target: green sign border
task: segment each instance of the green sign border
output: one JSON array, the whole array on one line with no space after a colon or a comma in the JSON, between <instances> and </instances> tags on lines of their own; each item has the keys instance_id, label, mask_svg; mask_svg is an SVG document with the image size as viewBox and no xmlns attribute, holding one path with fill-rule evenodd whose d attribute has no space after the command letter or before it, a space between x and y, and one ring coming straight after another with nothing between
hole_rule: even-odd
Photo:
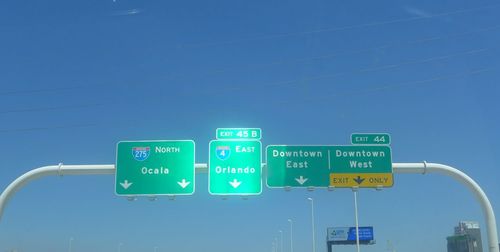
<instances>
[{"instance_id":1,"label":"green sign border","mask_svg":"<svg viewBox=\"0 0 500 252\"><path fill-rule=\"evenodd\" d=\"M347 147L347 148L351 147L356 148L364 147L373 148L383 148L388 150L389 154L388 158L390 162L391 166L390 167L390 172L363 172L358 174L376 174L389 173L393 173L392 160L392 148L388 145L383 144L385 145L328 145L331 147L342 148ZM334 170L333 165L335 163L334 159L336 159L333 154L330 158L330 163L332 166L332 170ZM352 173L354 172L351 172L344 171L342 172L331 172L334 173L339 174ZM362 159L369 159L369 157L366 157ZM343 169L345 169L344 166Z\"/></svg>"},{"instance_id":2,"label":"green sign border","mask_svg":"<svg viewBox=\"0 0 500 252\"><path fill-rule=\"evenodd\" d=\"M128 140L124 141L119 141L116 145L116 150L115 177L115 195L122 197L134 197L139 196L141 197L146 196L144 197L153 196L175 196L180 195L178 196L187 195L192 195L195 193L196 189L196 182L195 184L196 176L196 144L194 140L140 140L136 141L130 140L131 141ZM192 179L193 187L193 191L188 193L179 193L157 194L118 194L116 190L118 181L117 178L118 153L118 145L123 142L132 142L136 143L147 142L147 143L154 142L192 142L193 144L193 181Z\"/></svg>"},{"instance_id":3,"label":"green sign border","mask_svg":"<svg viewBox=\"0 0 500 252\"><path fill-rule=\"evenodd\" d=\"M270 144L272 145L267 145L265 150L266 158L266 186L271 189L282 188L308 188L312 187L317 188L328 188L329 182L325 183L325 185L317 185L319 186L313 185L292 185L274 186L270 186L268 182L269 172L269 162L267 154L270 147L290 147L288 146L297 147L324 147L335 146L333 145L312 145L314 144L308 145L286 145ZM329 181L329 174L332 172L328 172L328 177L327 181ZM331 163L328 159L327 157L327 163ZM327 168L326 166L326 170L330 171L331 170ZM286 177L286 172L285 175Z\"/></svg>"},{"instance_id":4,"label":"green sign border","mask_svg":"<svg viewBox=\"0 0 500 252\"><path fill-rule=\"evenodd\" d=\"M391 135L388 133L352 133L351 136L351 144L356 146L363 145L373 146L374 145L390 145L391 143ZM387 143L356 143L353 138L354 136L355 135L364 135L368 137L379 136L387 136L388 140Z\"/></svg>"},{"instance_id":5,"label":"green sign border","mask_svg":"<svg viewBox=\"0 0 500 252\"><path fill-rule=\"evenodd\" d=\"M252 139L214 139L216 140L211 140L208 145L208 153L209 151L207 167L208 179L207 187L209 195L222 196L251 196L258 195L262 194L263 188L263 179L262 158L263 158L262 151L262 143L260 140ZM210 190L210 165L211 153L210 147L211 143L216 141L220 141L241 142L259 142L260 144L260 158L259 162L260 176L260 187L259 192L253 193L212 193Z\"/></svg>"},{"instance_id":6,"label":"green sign border","mask_svg":"<svg viewBox=\"0 0 500 252\"><path fill-rule=\"evenodd\" d=\"M216 140L254 140L258 141L262 139L262 129L260 128L217 128L216 131ZM219 132L224 130L227 131L258 131L258 137L223 137L219 136Z\"/></svg>"},{"instance_id":7,"label":"green sign border","mask_svg":"<svg viewBox=\"0 0 500 252\"><path fill-rule=\"evenodd\" d=\"M292 185L274 186L269 186L268 182L269 168L268 166L269 164L268 156L267 155L269 147L285 147L289 146L296 147L322 147L326 148L345 147L364 147L362 146L371 147L383 147L388 148L390 154L389 158L391 165L390 172L380 172L360 173L359 172L360 176L367 174L386 174L390 173L393 174L393 170L392 163L393 165L392 153L392 149L389 145L383 144L373 145L368 144L364 145L270 145L266 146L265 155L266 153L266 186L271 189L278 188L312 188L310 187L317 188L328 188L333 187L328 185L321 185L315 186L317 185L303 186ZM344 172L333 172L336 170L332 167L328 168L328 167L324 168L329 171L329 174L347 174ZM330 155L328 162L330 166L334 163L333 159L335 159L334 155ZM372 189L378 187L359 187L362 188L367 188ZM355 188L353 187L334 187L337 188ZM327 179L329 180L329 175Z\"/></svg>"}]
</instances>

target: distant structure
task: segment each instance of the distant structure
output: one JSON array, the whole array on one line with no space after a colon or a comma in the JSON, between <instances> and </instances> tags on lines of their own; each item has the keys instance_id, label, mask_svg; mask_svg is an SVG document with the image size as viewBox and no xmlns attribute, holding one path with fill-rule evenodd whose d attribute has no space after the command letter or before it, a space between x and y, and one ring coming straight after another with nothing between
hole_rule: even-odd
<instances>
[{"instance_id":1,"label":"distant structure","mask_svg":"<svg viewBox=\"0 0 500 252\"><path fill-rule=\"evenodd\" d=\"M470 221L460 221L458 225L455 229L454 235L447 237L447 252L483 252L482 245L481 234L478 222Z\"/></svg>"}]
</instances>

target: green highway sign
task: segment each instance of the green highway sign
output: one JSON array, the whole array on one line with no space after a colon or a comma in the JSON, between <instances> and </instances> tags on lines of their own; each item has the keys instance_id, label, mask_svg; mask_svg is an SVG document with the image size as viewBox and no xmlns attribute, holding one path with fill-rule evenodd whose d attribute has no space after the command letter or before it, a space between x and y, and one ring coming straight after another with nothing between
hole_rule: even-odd
<instances>
[{"instance_id":1,"label":"green highway sign","mask_svg":"<svg viewBox=\"0 0 500 252\"><path fill-rule=\"evenodd\" d=\"M335 173L353 173L354 170L364 173L392 173L391 154L390 147L386 146L367 146L354 145L350 146L332 146L329 148L332 155L331 164Z\"/></svg>"},{"instance_id":2,"label":"green highway sign","mask_svg":"<svg viewBox=\"0 0 500 252\"><path fill-rule=\"evenodd\" d=\"M261 138L261 129L259 128L218 128L216 131L216 138L219 139L239 139L260 140Z\"/></svg>"},{"instance_id":3,"label":"green highway sign","mask_svg":"<svg viewBox=\"0 0 500 252\"><path fill-rule=\"evenodd\" d=\"M386 133L355 133L351 134L351 143L354 145L389 145L390 143L390 135Z\"/></svg>"},{"instance_id":4,"label":"green highway sign","mask_svg":"<svg viewBox=\"0 0 500 252\"><path fill-rule=\"evenodd\" d=\"M307 187L311 186L318 187L329 187L330 161L328 146L296 146L274 145L270 145L266 147L267 165L267 178L266 182L268 187Z\"/></svg>"},{"instance_id":5,"label":"green highway sign","mask_svg":"<svg viewBox=\"0 0 500 252\"><path fill-rule=\"evenodd\" d=\"M215 195L253 195L260 194L262 190L261 169L261 142L253 140L212 140L209 145L209 163L208 167L209 179L209 193Z\"/></svg>"},{"instance_id":6,"label":"green highway sign","mask_svg":"<svg viewBox=\"0 0 500 252\"><path fill-rule=\"evenodd\" d=\"M330 150L332 156L331 161L332 172L330 175L330 186L341 187L393 187L393 174L391 156L391 150L389 146L381 145L353 145L351 146L332 146Z\"/></svg>"},{"instance_id":7,"label":"green highway sign","mask_svg":"<svg viewBox=\"0 0 500 252\"><path fill-rule=\"evenodd\" d=\"M266 148L267 166L267 183L268 187L378 187L389 187L393 185L393 181L391 155L390 147L381 145L369 145L363 146L359 145L347 146L297 146L271 145Z\"/></svg>"},{"instance_id":8,"label":"green highway sign","mask_svg":"<svg viewBox=\"0 0 500 252\"><path fill-rule=\"evenodd\" d=\"M122 141L117 144L117 155L115 181L115 194L120 195L130 196L139 195L189 195L194 193L195 183L195 143L190 140L182 140L178 141Z\"/></svg>"}]
</instances>

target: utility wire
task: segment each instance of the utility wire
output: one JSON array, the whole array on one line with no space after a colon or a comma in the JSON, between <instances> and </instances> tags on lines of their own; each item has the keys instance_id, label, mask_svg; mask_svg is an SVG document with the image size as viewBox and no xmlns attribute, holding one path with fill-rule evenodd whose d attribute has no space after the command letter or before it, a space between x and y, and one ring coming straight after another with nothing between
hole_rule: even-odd
<instances>
[{"instance_id":1,"label":"utility wire","mask_svg":"<svg viewBox=\"0 0 500 252\"><path fill-rule=\"evenodd\" d=\"M386 50L399 47L401 46L435 42L439 40L443 40L448 39L485 32L488 32L500 28L500 25L496 25L469 31L445 35L426 37L408 41L398 42L372 47L348 50L335 53L331 53L309 57L285 60L279 60L271 62L264 62L252 64L248 64L243 66L236 66L226 67L194 74L192 72L173 75L168 76L167 78L162 78L169 80L190 77L194 75L201 76L221 74L243 69L251 69L276 66L288 64L299 63L321 60L328 60L343 56L367 53L374 51Z\"/></svg>"},{"instance_id":2,"label":"utility wire","mask_svg":"<svg viewBox=\"0 0 500 252\"><path fill-rule=\"evenodd\" d=\"M52 126L38 127L24 128L4 129L0 129L0 133L24 132L39 131L49 130L60 129L70 129L81 128L94 127L100 125L98 124L85 123L81 124L74 124L68 125Z\"/></svg>"},{"instance_id":3,"label":"utility wire","mask_svg":"<svg viewBox=\"0 0 500 252\"><path fill-rule=\"evenodd\" d=\"M331 102L331 99L337 97L343 97L355 95L368 95L379 92L389 90L397 89L411 86L415 86L433 83L439 81L461 77L466 77L480 74L493 71L498 69L500 67L486 67L488 68L483 68L469 71L446 75L442 75L430 78L419 80L409 81L391 84L386 84L382 86L357 90L353 90L346 92L340 93L338 92L325 94L324 96L298 100L288 100L278 101L277 103L281 104L298 103L313 103L324 102L326 101Z\"/></svg>"},{"instance_id":4,"label":"utility wire","mask_svg":"<svg viewBox=\"0 0 500 252\"><path fill-rule=\"evenodd\" d=\"M500 28L500 25L495 25L477 29L475 30L464 32L445 35L427 37L408 41L392 43L380 46L350 50L334 53L319 55L311 57L275 61L271 62L265 62L240 66L236 66L221 68L193 74L192 72L167 76L167 78L162 78L162 80L170 80L188 77L192 77L194 75L201 76L221 74L242 69L246 69L246 70L264 67L269 67L288 64L307 62L319 60L326 60L335 58L341 56L345 56L366 53L373 51L386 50L406 45L411 45L432 42L480 33L492 31ZM95 88L95 86L89 85L81 85L83 86L60 87L40 89L13 90L0 92L0 96L23 95L27 94L44 93L76 90L81 89Z\"/></svg>"},{"instance_id":5,"label":"utility wire","mask_svg":"<svg viewBox=\"0 0 500 252\"><path fill-rule=\"evenodd\" d=\"M474 49L450 54L415 60L409 60L394 64L389 64L371 67L366 67L353 70L322 75L313 76L304 78L283 81L271 82L256 85L234 86L228 86L215 90L209 90L212 91L206 94L211 97L218 96L222 96L227 94L227 92L236 92L254 86L258 88L266 88L279 87L292 88L296 87L301 83L307 81L314 81L334 78L346 75L365 73L372 72L385 71L410 65L417 64L430 63L438 61L442 61L461 56L474 55L487 52L491 50L491 48L482 48L478 49ZM117 102L112 102L93 104L85 104L49 107L12 109L8 110L0 111L0 114L12 114L16 113L39 112L61 110L67 110L91 108L107 105L114 105L124 103L116 101ZM219 91L221 90L227 91L226 93Z\"/></svg>"},{"instance_id":6,"label":"utility wire","mask_svg":"<svg viewBox=\"0 0 500 252\"><path fill-rule=\"evenodd\" d=\"M222 90L234 92L243 89L247 89L254 86L258 88L273 87L277 87L284 86L289 87L293 84L298 84L305 81L311 81L334 78L346 75L362 73L367 72L371 72L384 71L390 69L398 68L404 66L415 64L430 63L436 61L441 61L460 56L473 55L486 52L492 49L483 48L478 49L474 49L445 55L422 59L414 60L410 60L395 64L390 64L372 67L363 68L347 71L321 75L314 76L298 79L265 83L265 84L256 85L234 86L221 87L220 89ZM225 95L218 91L214 91L208 95Z\"/></svg>"},{"instance_id":7,"label":"utility wire","mask_svg":"<svg viewBox=\"0 0 500 252\"><path fill-rule=\"evenodd\" d=\"M0 114L18 113L31 112L42 112L46 111L63 110L79 109L97 107L105 105L104 103L100 104L87 104L73 105L59 106L47 107L31 108L13 109L0 111Z\"/></svg>"},{"instance_id":8,"label":"utility wire","mask_svg":"<svg viewBox=\"0 0 500 252\"><path fill-rule=\"evenodd\" d=\"M64 91L80 89L84 88L89 86L72 86L68 87L58 87L50 88L36 89L16 90L6 91L0 92L0 96L14 95L25 94L41 93L50 92Z\"/></svg>"},{"instance_id":9,"label":"utility wire","mask_svg":"<svg viewBox=\"0 0 500 252\"><path fill-rule=\"evenodd\" d=\"M210 43L188 44L181 45L180 47L205 47L234 44L237 43L254 41L274 39L296 36L310 35L322 33L343 31L347 30L371 27L378 26L408 22L419 20L435 18L467 13L485 10L489 10L500 6L498 3L494 4L471 8L466 9L456 10L423 16L396 19L384 21L381 21L338 27L321 29L309 31L295 32L279 34L275 34L246 38Z\"/></svg>"},{"instance_id":10,"label":"utility wire","mask_svg":"<svg viewBox=\"0 0 500 252\"><path fill-rule=\"evenodd\" d=\"M331 102L331 98L359 94L369 95L373 93L377 93L381 91L395 89L412 86L416 86L454 78L471 76L493 71L498 70L498 66L493 67L488 67L470 71L438 76L420 80L408 81L389 84L379 87L360 89L342 93L334 92L336 93L330 93L323 96L313 98L297 100L298 99L291 99L279 101L273 100L274 103L281 104L314 103L327 102ZM137 120L134 121L130 120L119 124L101 123L102 124L92 123L77 124L54 126L36 127L26 128L0 129L0 134L14 133L40 131L62 129L67 129L82 128L102 126L113 125L113 126L120 125L125 125L129 127L131 123L138 122ZM144 125L144 119L141 119L140 123ZM243 107L247 105L239 105Z\"/></svg>"}]
</instances>

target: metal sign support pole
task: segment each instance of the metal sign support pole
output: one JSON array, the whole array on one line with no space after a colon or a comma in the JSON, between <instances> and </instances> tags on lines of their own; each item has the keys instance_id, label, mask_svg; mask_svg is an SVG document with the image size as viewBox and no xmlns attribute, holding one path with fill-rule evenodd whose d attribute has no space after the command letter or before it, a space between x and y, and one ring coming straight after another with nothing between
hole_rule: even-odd
<instances>
[{"instance_id":1,"label":"metal sign support pole","mask_svg":"<svg viewBox=\"0 0 500 252\"><path fill-rule=\"evenodd\" d=\"M446 165L434 163L429 163L425 162L419 163L393 163L393 173L400 173L422 174L433 173L439 173L453 178L468 188L473 194L481 206L485 219L488 242L489 252L500 252L499 247L497 228L496 224L496 220L492 206L488 198L484 192L476 182L466 174L455 168Z\"/></svg>"},{"instance_id":2,"label":"metal sign support pole","mask_svg":"<svg viewBox=\"0 0 500 252\"><path fill-rule=\"evenodd\" d=\"M426 163L425 161L421 163L392 163L393 173L414 174L440 173L453 178L467 187L471 191L478 201L482 209L485 219L489 252L500 252L499 247L496 220L492 206L487 196L477 183L467 175L459 170L447 165L432 163ZM0 220L6 205L11 197L20 189L31 181L45 176L54 175L58 176L69 175L94 175L115 174L115 165L64 165L60 164L58 165L41 167L30 171L22 175L11 183L0 195ZM196 172L207 173L207 164L195 164Z\"/></svg>"},{"instance_id":3,"label":"metal sign support pole","mask_svg":"<svg viewBox=\"0 0 500 252\"><path fill-rule=\"evenodd\" d=\"M290 224L290 252L293 252L293 221L290 219L288 219L288 221Z\"/></svg>"},{"instance_id":4,"label":"metal sign support pole","mask_svg":"<svg viewBox=\"0 0 500 252\"><path fill-rule=\"evenodd\" d=\"M355 226L356 238L356 242L357 252L360 252L359 232L358 212L358 208L357 199L358 188L353 188L354 199L355 215Z\"/></svg>"}]
</instances>

